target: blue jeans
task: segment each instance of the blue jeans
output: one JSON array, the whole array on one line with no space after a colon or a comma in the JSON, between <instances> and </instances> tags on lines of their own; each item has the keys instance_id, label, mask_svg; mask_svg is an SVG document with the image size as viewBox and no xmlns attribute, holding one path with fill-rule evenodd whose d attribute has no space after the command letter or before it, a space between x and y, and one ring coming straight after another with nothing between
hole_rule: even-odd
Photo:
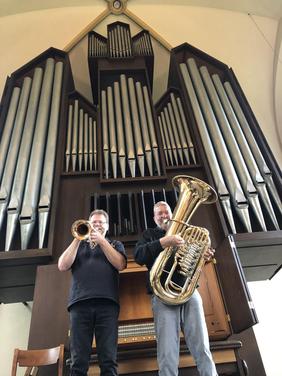
<instances>
[{"instance_id":1,"label":"blue jeans","mask_svg":"<svg viewBox=\"0 0 282 376\"><path fill-rule=\"evenodd\" d=\"M101 376L117 376L117 364L116 360L117 352L118 323L119 307L117 304L107 299L92 299L76 303L70 308L70 313L71 333L70 340L71 362L71 376L87 376L87 372L89 367L89 362L92 350L93 337L95 332L96 346L99 366Z\"/></svg>"},{"instance_id":2,"label":"blue jeans","mask_svg":"<svg viewBox=\"0 0 282 376\"><path fill-rule=\"evenodd\" d=\"M152 305L154 316L155 329L157 337L157 349L159 372L159 376L178 376L180 337L180 330L182 330L187 345L195 361L200 376L217 376L217 372L212 357L209 347L209 341L201 297L197 289L186 303L177 306L164 304L158 297L152 296Z\"/></svg>"}]
</instances>

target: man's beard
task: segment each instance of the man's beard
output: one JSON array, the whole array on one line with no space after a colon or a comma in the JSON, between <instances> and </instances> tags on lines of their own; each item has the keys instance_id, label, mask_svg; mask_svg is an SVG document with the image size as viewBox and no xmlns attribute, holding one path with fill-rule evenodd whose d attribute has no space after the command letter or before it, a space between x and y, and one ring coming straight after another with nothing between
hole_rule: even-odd
<instances>
[{"instance_id":1,"label":"man's beard","mask_svg":"<svg viewBox=\"0 0 282 376\"><path fill-rule=\"evenodd\" d=\"M170 219L169 221L169 219L165 219L161 221L160 221L158 225L159 225L159 227L165 231L167 231L169 224Z\"/></svg>"}]
</instances>

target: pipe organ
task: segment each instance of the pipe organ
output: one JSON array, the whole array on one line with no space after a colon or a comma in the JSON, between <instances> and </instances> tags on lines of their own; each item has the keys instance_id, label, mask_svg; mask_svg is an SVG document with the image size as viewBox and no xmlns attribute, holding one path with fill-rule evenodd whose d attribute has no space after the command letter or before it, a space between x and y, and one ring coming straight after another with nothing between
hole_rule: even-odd
<instances>
[{"instance_id":1,"label":"pipe organ","mask_svg":"<svg viewBox=\"0 0 282 376\"><path fill-rule=\"evenodd\" d=\"M1 194L0 199L1 211L0 224L1 232L5 241L5 251L18 249L25 250L32 248L43 249L45 242L52 195L52 186L54 175L57 137L58 133L63 74L63 61L56 61L53 57L49 57L38 66L37 66L22 79L18 86L14 86L8 105L8 111L1 140L1 149L4 154L1 169ZM21 234L16 234L19 228Z\"/></svg>"},{"instance_id":2,"label":"pipe organ","mask_svg":"<svg viewBox=\"0 0 282 376\"><path fill-rule=\"evenodd\" d=\"M78 172L86 172L97 171L98 162L97 143L98 145L97 132L96 108L78 93L73 92L69 96L67 131L65 153L65 163L64 170L67 174L69 171Z\"/></svg>"},{"instance_id":3,"label":"pipe organ","mask_svg":"<svg viewBox=\"0 0 282 376\"><path fill-rule=\"evenodd\" d=\"M252 177L247 166L248 159L245 160L241 151L241 145L235 137L234 133L222 106L212 79L217 80L217 85L221 90L221 94L224 95L224 85L233 99L233 104L236 104L234 94L229 82L225 82L223 86L218 75L211 77L206 66L202 66L199 70L193 58L189 58L186 63L180 63L180 69L188 95L191 100L194 112L202 112L202 120L199 126L204 128L203 133L208 131L209 135L207 141L213 145L216 154L222 156L219 162L227 187L234 208L244 227L247 232L252 232L251 221L249 211L250 206L261 231L267 231L264 217L259 199L259 196L267 212L268 217L271 221L269 228L279 230L278 222L264 181L257 167L257 163L247 145L242 128L236 119L235 113L233 118L236 122L238 132L242 137L242 147L248 150L248 156L255 166ZM269 191L274 193L273 198L278 196L273 180L268 186ZM229 223L233 233L236 233L233 218ZM231 208L228 204L228 209L227 218L232 218ZM277 209L281 210L281 201L276 200ZM258 150L258 147L251 133L254 148ZM237 101L237 112L241 111ZM231 104L229 102L229 110L232 110ZM225 93L226 105L228 101Z\"/></svg>"},{"instance_id":4,"label":"pipe organ","mask_svg":"<svg viewBox=\"0 0 282 376\"><path fill-rule=\"evenodd\" d=\"M109 236L115 238L118 236L125 236L131 234L137 234L136 205L136 201L133 192L122 193L118 192L113 194L109 192L105 192L105 194L100 195L96 193L91 197L91 211L96 209L103 208L107 211L111 219L109 226Z\"/></svg>"},{"instance_id":5,"label":"pipe organ","mask_svg":"<svg viewBox=\"0 0 282 376\"><path fill-rule=\"evenodd\" d=\"M156 105L156 109L158 114L158 122L161 134L161 137L164 149L166 166L176 166L197 164L194 146L191 135L183 109L183 106L181 98L177 90L170 89L159 101Z\"/></svg>"},{"instance_id":6,"label":"pipe organ","mask_svg":"<svg viewBox=\"0 0 282 376\"><path fill-rule=\"evenodd\" d=\"M132 49L132 43L129 25L119 24L114 25L113 23L113 25L109 25L108 30L108 34L109 46L108 50L109 52L109 56L113 58L117 58L128 57L133 56Z\"/></svg>"},{"instance_id":7,"label":"pipe organ","mask_svg":"<svg viewBox=\"0 0 282 376\"><path fill-rule=\"evenodd\" d=\"M186 43L172 50L167 90L155 105L152 99L154 56L150 34L144 29L132 38L129 25L119 21L107 26L107 38L93 30L88 35L88 62L93 100L93 104L75 90L69 61L67 55L55 49L48 50L14 74L6 83L0 120L0 266L8 276L8 267L14 261L19 276L33 270L39 265L34 296L34 310L28 348L51 347L54 341L64 342L68 347L68 317L65 309L70 276L58 272L54 264L71 240L70 228L75 219L87 217L94 208L106 209L110 216L109 235L125 243L129 260L127 269L121 273L120 293L121 299L119 350L139 351L144 348L155 349L155 342L150 301L145 284L145 269L134 262L132 250L142 231L153 226L153 204L160 200L167 201L174 209L179 195L170 182L178 174L191 175L206 181L216 189L220 202L198 210L193 219L193 224L209 229L218 263L207 265L200 279L200 287L210 339L219 350L232 334L246 330L257 322L237 251L241 249L242 258L260 244L273 251L274 260L266 278L272 277L282 264L282 255L276 249L282 245L281 175L234 75L228 67ZM6 287L0 285L0 301L32 300L33 291L22 290L17 297L9 296ZM242 364L234 358L227 364ZM219 362L219 369L227 368Z\"/></svg>"},{"instance_id":8,"label":"pipe organ","mask_svg":"<svg viewBox=\"0 0 282 376\"><path fill-rule=\"evenodd\" d=\"M161 175L161 170L159 154L159 150L154 123L152 107L147 86L129 76L121 74L118 81L114 81L113 85L107 87L101 91L101 113L103 156L105 179L121 177L122 178L129 177Z\"/></svg>"}]
</instances>

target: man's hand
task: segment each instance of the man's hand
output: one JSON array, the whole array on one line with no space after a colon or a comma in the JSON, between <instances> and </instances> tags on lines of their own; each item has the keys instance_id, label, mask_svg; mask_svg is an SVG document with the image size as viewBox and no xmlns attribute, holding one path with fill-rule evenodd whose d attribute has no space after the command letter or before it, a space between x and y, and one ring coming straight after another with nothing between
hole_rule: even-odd
<instances>
[{"instance_id":1,"label":"man's hand","mask_svg":"<svg viewBox=\"0 0 282 376\"><path fill-rule=\"evenodd\" d=\"M159 240L163 248L174 246L178 247L179 246L183 245L185 242L181 236L179 235L168 235L170 236L165 236Z\"/></svg>"},{"instance_id":2,"label":"man's hand","mask_svg":"<svg viewBox=\"0 0 282 376\"><path fill-rule=\"evenodd\" d=\"M207 248L207 249L204 254L204 258L206 262L212 261L210 260L213 258L215 251L216 250L211 247Z\"/></svg>"},{"instance_id":3,"label":"man's hand","mask_svg":"<svg viewBox=\"0 0 282 376\"><path fill-rule=\"evenodd\" d=\"M90 234L89 239L90 242L99 245L104 254L108 260L118 271L122 271L126 266L126 261L125 257L114 248L105 237L98 229L93 229Z\"/></svg>"},{"instance_id":4,"label":"man's hand","mask_svg":"<svg viewBox=\"0 0 282 376\"><path fill-rule=\"evenodd\" d=\"M101 245L101 244L105 239L103 235L98 231L94 229L90 232L90 234L89 239L91 243L93 243Z\"/></svg>"}]
</instances>

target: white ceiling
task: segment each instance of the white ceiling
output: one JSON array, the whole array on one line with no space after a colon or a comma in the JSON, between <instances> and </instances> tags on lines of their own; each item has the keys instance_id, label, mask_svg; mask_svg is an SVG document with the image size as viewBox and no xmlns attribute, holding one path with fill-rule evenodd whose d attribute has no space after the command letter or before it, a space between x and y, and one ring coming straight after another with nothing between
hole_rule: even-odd
<instances>
[{"instance_id":1,"label":"white ceiling","mask_svg":"<svg viewBox=\"0 0 282 376\"><path fill-rule=\"evenodd\" d=\"M282 18L282 0L163 0L165 1L157 0L132 0L132 2L139 2L143 4L149 3L153 3L161 5L164 4L173 4L209 7L241 12L250 14L278 19ZM21 13L45 9L66 7L83 6L90 6L99 2L100 4L104 1L98 0L0 0L0 17ZM128 8L130 9L130 0L128 0Z\"/></svg>"}]
</instances>

